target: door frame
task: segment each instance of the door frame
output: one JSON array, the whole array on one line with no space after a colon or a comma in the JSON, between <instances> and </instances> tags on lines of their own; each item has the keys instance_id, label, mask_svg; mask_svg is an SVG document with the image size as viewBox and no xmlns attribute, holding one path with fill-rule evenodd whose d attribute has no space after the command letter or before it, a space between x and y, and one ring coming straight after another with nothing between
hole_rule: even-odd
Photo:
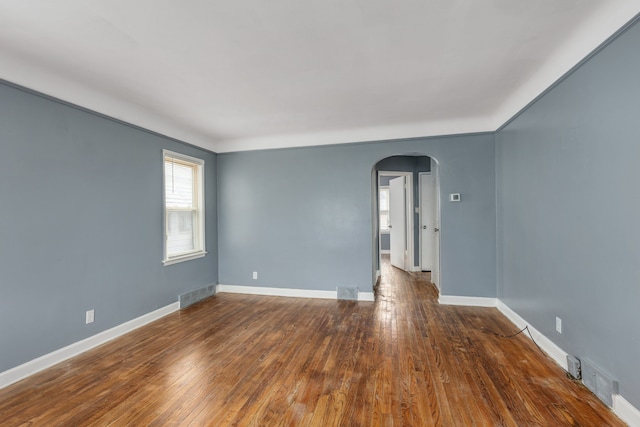
<instances>
[{"instance_id":1,"label":"door frame","mask_svg":"<svg viewBox=\"0 0 640 427\"><path fill-rule=\"evenodd\" d=\"M431 172L418 172L418 184L419 206L419 240L420 256L419 256L421 271L425 271L422 261L423 261L422 257L423 253L424 245L422 229L424 225L423 210L424 210L423 201L423 187L422 176L428 175L431 176Z\"/></svg>"},{"instance_id":2,"label":"door frame","mask_svg":"<svg viewBox=\"0 0 640 427\"><path fill-rule=\"evenodd\" d=\"M440 291L440 204L440 183L438 179L438 174L437 163L431 159L431 172L418 172L418 184L420 200L420 228L424 224L424 220L422 216L424 200L422 198L422 175L430 175L433 189L433 226L439 230L435 232L434 241L433 267L431 270L431 281ZM423 248L422 229L419 233L420 239L420 267L422 270L422 254Z\"/></svg>"},{"instance_id":3,"label":"door frame","mask_svg":"<svg viewBox=\"0 0 640 427\"><path fill-rule=\"evenodd\" d=\"M423 208L422 191L422 181L420 177L423 175L431 175L434 192L433 196L435 203L434 212L434 219L435 227L440 228L440 211L441 207L440 198L440 190L437 164L432 157L431 162L431 172L419 172L418 175L419 194L420 212L419 210L420 225L424 223L422 215ZM440 231L436 232L434 237L435 239L434 267L431 272L432 276L432 281L440 292ZM421 229L419 233L420 262L420 266L422 270L422 255L423 245Z\"/></svg>"},{"instance_id":4,"label":"door frame","mask_svg":"<svg viewBox=\"0 0 640 427\"><path fill-rule=\"evenodd\" d=\"M435 194L435 198L437 205L435 213L436 216L435 221L439 230L436 235L436 247L435 256L436 258L435 265L437 265L437 271L435 277L432 272L432 282L434 282L439 292L441 291L442 272L441 263L441 234L442 226L441 221L442 203L440 181L440 166L438 161L431 156L430 166L431 172L434 174L433 179Z\"/></svg>"},{"instance_id":5,"label":"door frame","mask_svg":"<svg viewBox=\"0 0 640 427\"><path fill-rule=\"evenodd\" d=\"M379 193L381 176L392 176L397 177L404 176L406 185L405 192L405 215L406 231L405 242L406 248L404 262L405 271L415 271L414 248L414 226L413 215L414 211L413 190L413 172L401 171L378 171L376 182L376 192ZM381 243L378 245L378 260L380 266L381 264ZM376 206L376 214L379 219L379 200ZM379 223L377 232L379 237L381 235ZM378 240L381 242L381 238Z\"/></svg>"}]
</instances>

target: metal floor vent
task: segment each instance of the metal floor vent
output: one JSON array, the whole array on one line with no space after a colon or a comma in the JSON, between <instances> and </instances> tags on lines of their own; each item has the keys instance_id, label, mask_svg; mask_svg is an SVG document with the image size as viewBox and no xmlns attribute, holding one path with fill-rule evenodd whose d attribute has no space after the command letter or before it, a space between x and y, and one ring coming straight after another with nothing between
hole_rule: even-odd
<instances>
[{"instance_id":1,"label":"metal floor vent","mask_svg":"<svg viewBox=\"0 0 640 427\"><path fill-rule=\"evenodd\" d=\"M340 300L353 300L357 301L358 299L358 291L359 291L357 287L344 287L338 286L337 289L337 299Z\"/></svg>"},{"instance_id":2,"label":"metal floor vent","mask_svg":"<svg viewBox=\"0 0 640 427\"><path fill-rule=\"evenodd\" d=\"M582 381L586 387L594 393L599 398L611 408L613 405L613 395L618 393L618 382L611 379L612 378L603 372L592 363L585 359L581 360Z\"/></svg>"},{"instance_id":3,"label":"metal floor vent","mask_svg":"<svg viewBox=\"0 0 640 427\"><path fill-rule=\"evenodd\" d=\"M199 301L215 294L215 285L212 284L186 293L179 296L179 301L180 309L187 307Z\"/></svg>"}]
</instances>

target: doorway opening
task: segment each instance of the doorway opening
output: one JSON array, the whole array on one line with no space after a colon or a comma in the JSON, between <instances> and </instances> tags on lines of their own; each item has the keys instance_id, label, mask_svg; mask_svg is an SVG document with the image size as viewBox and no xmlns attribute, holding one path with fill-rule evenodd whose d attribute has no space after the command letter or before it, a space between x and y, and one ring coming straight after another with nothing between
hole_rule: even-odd
<instances>
[{"instance_id":1,"label":"doorway opening","mask_svg":"<svg viewBox=\"0 0 640 427\"><path fill-rule=\"evenodd\" d=\"M374 215L374 248L375 268L374 282L380 278L382 262L390 262L393 267L409 272L427 271L431 273L431 280L439 290L441 286L440 267L440 203L438 163L435 159L422 155L392 156L381 160L373 167Z\"/></svg>"}]
</instances>

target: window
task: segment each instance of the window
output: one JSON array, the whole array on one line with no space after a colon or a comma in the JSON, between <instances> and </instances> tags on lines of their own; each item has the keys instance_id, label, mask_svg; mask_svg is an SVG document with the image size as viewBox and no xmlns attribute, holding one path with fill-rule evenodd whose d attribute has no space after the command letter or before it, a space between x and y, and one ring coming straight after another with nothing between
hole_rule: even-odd
<instances>
[{"instance_id":1,"label":"window","mask_svg":"<svg viewBox=\"0 0 640 427\"><path fill-rule=\"evenodd\" d=\"M163 264L167 265L202 257L206 254L205 248L204 211L204 187L203 180L204 164L203 160L172 152L163 149L164 165L164 257Z\"/></svg>"},{"instance_id":2,"label":"window","mask_svg":"<svg viewBox=\"0 0 640 427\"><path fill-rule=\"evenodd\" d=\"M389 189L386 187L380 187L379 192L379 219L380 231L389 231Z\"/></svg>"}]
</instances>

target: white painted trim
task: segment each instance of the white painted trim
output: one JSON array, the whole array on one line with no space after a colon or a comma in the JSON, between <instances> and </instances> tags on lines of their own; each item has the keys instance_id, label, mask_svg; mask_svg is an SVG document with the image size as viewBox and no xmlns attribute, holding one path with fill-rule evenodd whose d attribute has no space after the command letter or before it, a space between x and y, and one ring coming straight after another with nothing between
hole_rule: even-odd
<instances>
[{"instance_id":1,"label":"white painted trim","mask_svg":"<svg viewBox=\"0 0 640 427\"><path fill-rule=\"evenodd\" d=\"M373 292L358 292L358 301L363 301L374 302L375 300L375 298Z\"/></svg>"},{"instance_id":2,"label":"white painted trim","mask_svg":"<svg viewBox=\"0 0 640 427\"><path fill-rule=\"evenodd\" d=\"M167 266L187 261L200 258L205 257L207 253L206 251L197 251L199 252L191 253L189 254L171 258L167 260L163 260L162 262L164 266Z\"/></svg>"},{"instance_id":3,"label":"white painted trim","mask_svg":"<svg viewBox=\"0 0 640 427\"><path fill-rule=\"evenodd\" d=\"M255 295L274 296L288 297L305 298L332 299L337 299L337 291L317 290L308 290L287 288L256 287L252 286L232 285L218 284L216 287L216 293L235 293ZM374 301L374 297L373 292L362 292L358 291L358 301Z\"/></svg>"},{"instance_id":4,"label":"white painted trim","mask_svg":"<svg viewBox=\"0 0 640 427\"><path fill-rule=\"evenodd\" d=\"M390 254L390 250L380 250L380 253L381 255Z\"/></svg>"},{"instance_id":5,"label":"white painted trim","mask_svg":"<svg viewBox=\"0 0 640 427\"><path fill-rule=\"evenodd\" d=\"M413 266L415 257L414 252L415 247L414 242L414 234L415 230L414 219L414 189L413 191L414 183L414 172L410 172L405 181L405 193L406 197L405 201L406 231L406 246L407 248L405 260L405 265L408 271L416 272Z\"/></svg>"},{"instance_id":6,"label":"white painted trim","mask_svg":"<svg viewBox=\"0 0 640 427\"><path fill-rule=\"evenodd\" d=\"M216 141L214 152L220 153L294 147L318 146L359 142L365 142L427 137L431 136L456 135L469 133L492 132L496 130L493 114L489 116L464 119L441 120L394 125L372 126L335 131L314 132L294 134L251 137Z\"/></svg>"},{"instance_id":7,"label":"white painted trim","mask_svg":"<svg viewBox=\"0 0 640 427\"><path fill-rule=\"evenodd\" d=\"M337 299L337 291L317 290L308 290L288 288L282 288L260 287L236 285L232 285L218 284L216 287L216 293L235 293L257 295L291 297L329 299Z\"/></svg>"},{"instance_id":8,"label":"white painted trim","mask_svg":"<svg viewBox=\"0 0 640 427\"><path fill-rule=\"evenodd\" d=\"M520 316L506 305L502 301L498 300L497 309L519 328L521 329L527 326L538 346L544 351L561 367L565 370L568 370L567 361L567 353L548 338L528 323ZM627 401L622 395L613 395L613 412L631 427L640 427L640 410ZM529 334L524 334L530 339Z\"/></svg>"},{"instance_id":9,"label":"white painted trim","mask_svg":"<svg viewBox=\"0 0 640 427\"><path fill-rule=\"evenodd\" d=\"M423 186L421 177L424 175L431 175L431 171L427 172L418 172L418 205L419 209L418 216L418 226L417 224L418 231L418 235L419 257L420 263L419 261L420 272L422 269L422 264L423 246L422 225L424 224L423 217L423 213L424 203L422 195L422 190Z\"/></svg>"},{"instance_id":10,"label":"white painted trim","mask_svg":"<svg viewBox=\"0 0 640 427\"><path fill-rule=\"evenodd\" d=\"M413 219L414 215L413 184L413 178L414 172L402 171L393 171L386 170L377 172L378 178L378 189L380 186L380 176L405 177L405 208L405 227L406 231L405 242L407 249L405 252L404 257L403 270L410 272L417 271L408 263L413 263L414 255L414 223ZM377 206L376 209L377 215L379 215L379 210Z\"/></svg>"},{"instance_id":11,"label":"white painted trim","mask_svg":"<svg viewBox=\"0 0 640 427\"><path fill-rule=\"evenodd\" d=\"M431 157L430 168L433 175L433 179L435 195L435 201L436 205L435 212L436 217L435 220L435 225L440 231L441 227L441 204L440 197L441 193L440 188L440 181L439 162L433 157ZM436 249L434 254L436 257L431 274L431 280L436 286L440 293L442 290L442 277L441 258L442 260L441 251L441 233L437 232L435 237Z\"/></svg>"},{"instance_id":12,"label":"white painted trim","mask_svg":"<svg viewBox=\"0 0 640 427\"><path fill-rule=\"evenodd\" d=\"M472 306L485 307L496 307L499 301L495 298L481 297L456 296L444 295L440 295L438 300L439 304L448 305Z\"/></svg>"},{"instance_id":13,"label":"white painted trim","mask_svg":"<svg viewBox=\"0 0 640 427\"><path fill-rule=\"evenodd\" d=\"M205 223L206 216L205 207L206 203L205 196L205 163L204 159L194 157L170 150L162 149L162 190L163 222L163 265L167 266L203 257L207 254L206 249L206 238ZM197 205L195 211L197 220L194 226L198 228L195 233L197 238L194 241L195 250L191 252L187 253L170 256L167 252L168 218L167 211L169 209L166 204L166 173L165 164L168 159L172 159L190 164L196 167L196 179L194 192L195 194L194 199L197 199Z\"/></svg>"},{"instance_id":14,"label":"white painted trim","mask_svg":"<svg viewBox=\"0 0 640 427\"><path fill-rule=\"evenodd\" d=\"M178 310L180 304L176 302L126 322L107 330L32 360L16 367L0 373L0 388L3 388L18 381L87 351L134 330Z\"/></svg>"},{"instance_id":15,"label":"white painted trim","mask_svg":"<svg viewBox=\"0 0 640 427\"><path fill-rule=\"evenodd\" d=\"M635 407L620 395L617 394L613 396L613 409L616 414L625 422L631 427L640 427L640 410Z\"/></svg>"},{"instance_id":16,"label":"white painted trim","mask_svg":"<svg viewBox=\"0 0 640 427\"><path fill-rule=\"evenodd\" d=\"M568 370L567 361L567 356L568 354L548 338L527 322L515 312L506 305L502 301L498 300L497 309L503 314L520 329L527 327L537 345L543 350L565 370ZM530 338L528 334L523 334Z\"/></svg>"}]
</instances>

